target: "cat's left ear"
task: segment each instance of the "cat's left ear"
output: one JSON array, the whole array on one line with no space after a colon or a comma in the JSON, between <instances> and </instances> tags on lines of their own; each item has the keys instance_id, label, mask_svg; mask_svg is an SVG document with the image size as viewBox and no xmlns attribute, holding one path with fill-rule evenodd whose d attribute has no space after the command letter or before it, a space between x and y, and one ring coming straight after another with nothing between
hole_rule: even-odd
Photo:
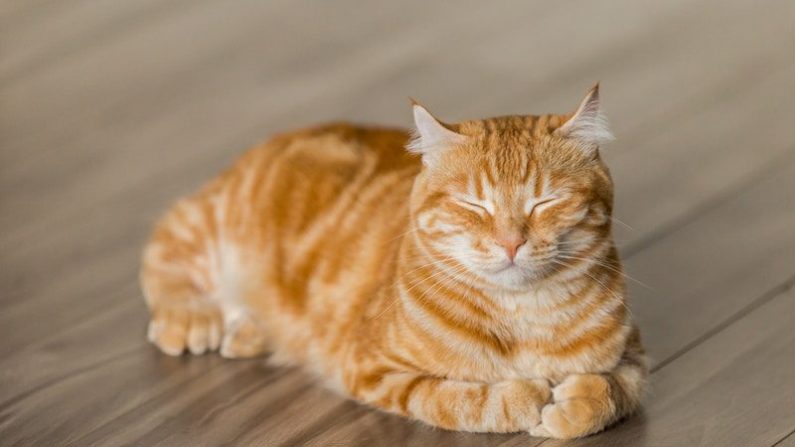
<instances>
[{"instance_id":1,"label":"cat's left ear","mask_svg":"<svg viewBox=\"0 0 795 447\"><path fill-rule=\"evenodd\" d=\"M590 150L596 150L600 145L613 139L613 135L610 131L606 118L600 109L599 88L598 82L590 89L574 114L560 127L555 132L555 134L567 138L574 139L583 144L584 147Z\"/></svg>"},{"instance_id":2,"label":"cat's left ear","mask_svg":"<svg viewBox=\"0 0 795 447\"><path fill-rule=\"evenodd\" d=\"M466 141L466 137L454 131L451 125L444 123L437 119L424 107L412 99L413 112L416 131L414 137L407 147L410 152L422 154L423 163L427 166L435 166L443 152L454 146L462 144Z\"/></svg>"}]
</instances>

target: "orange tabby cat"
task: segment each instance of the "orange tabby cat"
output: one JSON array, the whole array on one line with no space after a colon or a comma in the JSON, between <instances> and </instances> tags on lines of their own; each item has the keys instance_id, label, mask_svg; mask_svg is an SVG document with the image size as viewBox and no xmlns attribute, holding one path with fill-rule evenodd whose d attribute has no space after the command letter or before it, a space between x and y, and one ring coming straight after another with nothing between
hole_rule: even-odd
<instances>
[{"instance_id":1,"label":"orange tabby cat","mask_svg":"<svg viewBox=\"0 0 795 447\"><path fill-rule=\"evenodd\" d=\"M229 170L192 197L179 201L158 225L143 257L142 284L152 316L148 338L167 354L179 355L187 348L193 355L219 349L223 357L250 357L269 351L281 363L301 365L339 390L366 404L449 429L479 432L527 432L539 436L570 438L595 432L638 408L647 368L639 338L627 310L621 266L611 235L612 183L597 147L611 136L600 114L597 85L590 91L576 112L568 115L512 116L445 124L415 103L416 138L410 142L406 131L336 124L281 135L247 153Z\"/></svg>"}]
</instances>

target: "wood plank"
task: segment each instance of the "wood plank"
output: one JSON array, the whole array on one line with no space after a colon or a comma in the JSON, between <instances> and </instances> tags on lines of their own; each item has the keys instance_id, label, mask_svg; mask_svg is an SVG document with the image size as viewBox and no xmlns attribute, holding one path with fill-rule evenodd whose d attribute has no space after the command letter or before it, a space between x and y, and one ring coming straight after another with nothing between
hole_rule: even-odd
<instances>
[{"instance_id":1,"label":"wood plank","mask_svg":"<svg viewBox=\"0 0 795 447\"><path fill-rule=\"evenodd\" d=\"M646 347L655 363L669 358L705 333L748 305L751 300L780 283L794 273L795 259L795 193L795 151L791 151L792 156L775 170L767 173L763 181L737 192L733 198L693 219L685 226L659 240L628 260L629 270L650 289L633 282L629 284L633 314L644 331Z\"/></svg>"},{"instance_id":2,"label":"wood plank","mask_svg":"<svg viewBox=\"0 0 795 447\"><path fill-rule=\"evenodd\" d=\"M734 94L726 94L680 117L680 121L667 123L659 132L649 132L643 144L616 154L609 147L605 152L616 182L616 215L635 230L617 226L617 236L629 255L636 252L651 240L669 232L688 221L705 207L732 197L746 185L764 176L766 171L778 164L795 148L787 121L789 102L795 99L787 94L781 95L782 88L795 93L795 63L769 73L766 77Z\"/></svg>"},{"instance_id":3,"label":"wood plank","mask_svg":"<svg viewBox=\"0 0 795 447\"><path fill-rule=\"evenodd\" d=\"M774 444L774 447L795 447L795 430L791 432L790 432L788 436L785 438Z\"/></svg>"},{"instance_id":4,"label":"wood plank","mask_svg":"<svg viewBox=\"0 0 795 447\"><path fill-rule=\"evenodd\" d=\"M59 1L45 0L6 0L0 4L0 24L4 25L4 30L10 28L10 24L21 22L54 13L54 10L59 10L61 5L70 6L70 0Z\"/></svg>"},{"instance_id":5,"label":"wood plank","mask_svg":"<svg viewBox=\"0 0 795 447\"><path fill-rule=\"evenodd\" d=\"M116 36L125 33L129 28L150 20L153 15L164 15L174 10L186 7L186 2L158 2L154 0L127 2L116 0L73 0L51 2L36 8L26 7L14 14L0 11L0 50L4 56L0 60L0 85L7 85L55 64L61 59L71 57L94 45L101 45Z\"/></svg>"}]
</instances>

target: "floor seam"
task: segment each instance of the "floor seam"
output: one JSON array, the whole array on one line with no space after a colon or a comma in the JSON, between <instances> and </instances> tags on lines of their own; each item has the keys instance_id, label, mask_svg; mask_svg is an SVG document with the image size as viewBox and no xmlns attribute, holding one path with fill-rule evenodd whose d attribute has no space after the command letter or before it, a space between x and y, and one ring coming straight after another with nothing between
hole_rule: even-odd
<instances>
[{"instance_id":1,"label":"floor seam","mask_svg":"<svg viewBox=\"0 0 795 447\"><path fill-rule=\"evenodd\" d=\"M738 195L771 175L773 172L786 169L795 159L795 147L786 152L747 177L738 181L731 186L711 196L698 205L692 208L680 217L664 225L659 229L620 249L624 259L628 259L636 255L645 249L685 228L696 221L703 215L719 207Z\"/></svg>"},{"instance_id":2,"label":"floor seam","mask_svg":"<svg viewBox=\"0 0 795 447\"><path fill-rule=\"evenodd\" d=\"M651 373L655 373L672 363L676 360L703 343L731 326L735 323L789 290L795 285L795 275L793 275L761 295L720 323L710 329L702 335L691 342L661 362L651 369Z\"/></svg>"}]
</instances>

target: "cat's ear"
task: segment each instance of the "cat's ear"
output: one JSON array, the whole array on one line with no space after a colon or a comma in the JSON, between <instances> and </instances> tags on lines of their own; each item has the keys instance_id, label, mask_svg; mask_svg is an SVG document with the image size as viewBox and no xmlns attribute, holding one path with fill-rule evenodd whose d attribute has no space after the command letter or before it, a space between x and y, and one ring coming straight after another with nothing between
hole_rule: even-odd
<instances>
[{"instance_id":1,"label":"cat's ear","mask_svg":"<svg viewBox=\"0 0 795 447\"><path fill-rule=\"evenodd\" d=\"M423 162L426 166L434 166L443 152L453 146L465 143L466 137L454 131L451 126L438 120L424 107L412 99L412 104L415 127L414 137L407 147L410 152L421 154Z\"/></svg>"},{"instance_id":2,"label":"cat's ear","mask_svg":"<svg viewBox=\"0 0 795 447\"><path fill-rule=\"evenodd\" d=\"M600 109L599 88L598 82L588 92L573 115L560 127L555 132L557 135L577 140L586 148L590 150L595 150L603 143L607 142L613 139L613 135L610 131L606 118Z\"/></svg>"}]
</instances>

